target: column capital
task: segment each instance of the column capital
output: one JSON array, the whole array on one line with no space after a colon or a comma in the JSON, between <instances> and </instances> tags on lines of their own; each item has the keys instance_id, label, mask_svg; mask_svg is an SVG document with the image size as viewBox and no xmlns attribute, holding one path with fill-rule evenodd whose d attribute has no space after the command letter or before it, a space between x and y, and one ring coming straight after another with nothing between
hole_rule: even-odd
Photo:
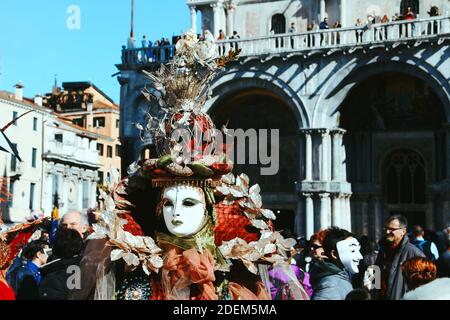
<instances>
[{"instance_id":1,"label":"column capital","mask_svg":"<svg viewBox=\"0 0 450 320\"><path fill-rule=\"evenodd\" d=\"M314 129L313 129L307 128L309 129L300 129L299 132L306 135L312 135L314 133Z\"/></svg>"},{"instance_id":2,"label":"column capital","mask_svg":"<svg viewBox=\"0 0 450 320\"><path fill-rule=\"evenodd\" d=\"M339 128L334 128L330 130L331 133L335 135L344 135L347 131L345 129Z\"/></svg>"},{"instance_id":3,"label":"column capital","mask_svg":"<svg viewBox=\"0 0 450 320\"><path fill-rule=\"evenodd\" d=\"M319 196L321 199L321 200L324 199L328 199L330 196L330 194L328 193L320 193Z\"/></svg>"},{"instance_id":4,"label":"column capital","mask_svg":"<svg viewBox=\"0 0 450 320\"><path fill-rule=\"evenodd\" d=\"M320 135L321 134L322 137L324 137L328 135L329 135L330 131L331 130L324 128L320 128L322 129L317 129L317 131Z\"/></svg>"},{"instance_id":5,"label":"column capital","mask_svg":"<svg viewBox=\"0 0 450 320\"><path fill-rule=\"evenodd\" d=\"M311 198L313 195L313 193L302 193L303 196L307 198Z\"/></svg>"},{"instance_id":6,"label":"column capital","mask_svg":"<svg viewBox=\"0 0 450 320\"><path fill-rule=\"evenodd\" d=\"M234 0L230 0L228 1L224 4L225 10L226 8L228 12L233 12L237 7L237 6Z\"/></svg>"},{"instance_id":7,"label":"column capital","mask_svg":"<svg viewBox=\"0 0 450 320\"><path fill-rule=\"evenodd\" d=\"M218 10L219 8L223 8L224 6L223 2L219 0L220 1L218 1L215 3L210 4L210 7L212 7L214 11Z\"/></svg>"},{"instance_id":8,"label":"column capital","mask_svg":"<svg viewBox=\"0 0 450 320\"><path fill-rule=\"evenodd\" d=\"M194 5L189 5L189 10L190 8L191 13L196 11L196 6Z\"/></svg>"}]
</instances>

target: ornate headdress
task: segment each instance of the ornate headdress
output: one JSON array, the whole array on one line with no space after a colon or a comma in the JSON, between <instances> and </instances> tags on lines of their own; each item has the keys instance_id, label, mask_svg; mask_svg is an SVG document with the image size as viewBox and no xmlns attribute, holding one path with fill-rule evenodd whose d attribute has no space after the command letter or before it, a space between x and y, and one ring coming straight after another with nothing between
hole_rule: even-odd
<instances>
[{"instance_id":1,"label":"ornate headdress","mask_svg":"<svg viewBox=\"0 0 450 320\"><path fill-rule=\"evenodd\" d=\"M138 128L153 137L158 155L158 159L146 159L136 167L142 175L151 177L153 186L158 187L183 184L204 187L214 187L218 185L222 175L229 173L233 167L231 162L223 152L224 145L219 143L222 132L216 129L209 115L201 112L208 97L209 85L212 80L223 68L227 63L234 60L239 52L230 50L227 56L221 57L217 55L218 49L210 32L206 31L205 40L198 40L195 34L191 32L186 33L183 39L178 41L175 48L176 52L173 59L167 66L163 65L154 73L143 71L151 81L150 87L144 89L143 94L150 101L157 101L163 114L155 118L149 114L146 126L139 125Z\"/></svg>"}]
</instances>

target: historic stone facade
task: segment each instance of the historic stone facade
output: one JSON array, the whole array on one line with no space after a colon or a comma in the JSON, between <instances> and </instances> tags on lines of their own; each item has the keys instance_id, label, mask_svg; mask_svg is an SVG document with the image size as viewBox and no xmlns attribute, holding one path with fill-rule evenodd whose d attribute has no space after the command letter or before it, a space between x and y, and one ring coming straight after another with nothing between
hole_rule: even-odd
<instances>
[{"instance_id":1,"label":"historic stone facade","mask_svg":"<svg viewBox=\"0 0 450 320\"><path fill-rule=\"evenodd\" d=\"M19 223L33 215L41 215L50 216L56 202L62 215L70 210L86 211L86 209L96 207L98 172L100 165L97 147L98 135L75 125L62 118L50 109L43 106L43 97L37 96L33 99L23 98L22 86L18 86L15 94L0 90L0 109L3 122L2 127L14 118L19 117L27 112L32 111L18 120L15 125L9 126L7 133L12 143L16 144L22 161L5 152L0 152L0 168L2 172L2 185L0 207L3 220L7 223Z\"/></svg>"},{"instance_id":2,"label":"historic stone facade","mask_svg":"<svg viewBox=\"0 0 450 320\"><path fill-rule=\"evenodd\" d=\"M307 25L313 23L317 26L326 16L332 26L338 20L343 27L350 27L355 25L357 19L361 19L364 23L369 15L382 17L386 14L389 19L396 14L403 15L409 5L415 14L422 18L429 17L428 12L432 6L438 6L442 14L446 14L450 7L448 1L444 0L363 0L356 1L352 0L300 0L296 1L286 0L187 0L191 14L192 26L196 30L197 23L200 18L202 30L209 30L217 37L219 30L223 30L230 37L235 30L242 36L248 37L265 36L271 33L286 33L293 21L296 25L297 31L303 32L307 30Z\"/></svg>"},{"instance_id":3,"label":"historic stone facade","mask_svg":"<svg viewBox=\"0 0 450 320\"><path fill-rule=\"evenodd\" d=\"M440 6L441 12L447 11L448 3L420 1L421 19L360 27L270 35L270 29L260 33L264 37L246 37L245 19L235 18L235 26L243 39L222 41L222 46L242 49L240 61L227 68L212 84L207 109L218 126L227 123L230 128L257 128L280 129L280 171L275 177L259 176L253 165L236 168L249 173L251 180L260 184L265 202L279 212L279 227L293 227L297 234L310 236L315 230L331 225L341 226L377 239L381 236L383 220L391 213L404 213L412 224L419 223L433 229L443 228L450 220L450 125L450 76L449 45L450 21L448 16L422 19L431 4ZM142 155L153 144L150 137L141 140L131 122L143 122L148 105L141 93L146 81L140 69L152 69L158 65L144 61L138 55L132 60L124 59L120 65L122 141L129 158L123 160L124 167ZM321 2L326 2L325 11L331 17L340 12L338 1L315 1L309 7L306 1L236 1L235 15L249 6L264 20L260 25L266 26L265 12L269 18L273 11L262 9L269 6L289 15L290 11L283 11L290 2L292 6L304 6L320 18ZM370 3L374 3L390 16L399 11L404 4L397 0L395 6L387 6L387 1L361 1L351 9L347 9L347 21L353 21L353 15L365 14ZM192 1L188 3L199 9L213 1ZM291 16L287 16L286 25L290 23ZM222 16L220 24L227 20Z\"/></svg>"}]
</instances>

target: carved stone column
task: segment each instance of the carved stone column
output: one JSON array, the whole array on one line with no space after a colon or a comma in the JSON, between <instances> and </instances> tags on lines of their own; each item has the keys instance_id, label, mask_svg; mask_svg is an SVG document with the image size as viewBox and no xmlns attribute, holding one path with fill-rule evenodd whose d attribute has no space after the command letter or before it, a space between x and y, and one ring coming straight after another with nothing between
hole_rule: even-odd
<instances>
[{"instance_id":1,"label":"carved stone column","mask_svg":"<svg viewBox=\"0 0 450 320\"><path fill-rule=\"evenodd\" d=\"M343 136L346 130L341 129L337 129L332 131L332 141L333 145L332 150L332 181L346 181L346 177L344 175L344 168L345 164L344 160L344 155Z\"/></svg>"},{"instance_id":2,"label":"carved stone column","mask_svg":"<svg viewBox=\"0 0 450 320\"><path fill-rule=\"evenodd\" d=\"M321 134L321 165L320 180L323 181L329 181L330 177L329 172L329 154L330 156L329 143L330 137L328 129L321 129L317 131Z\"/></svg>"},{"instance_id":3,"label":"carved stone column","mask_svg":"<svg viewBox=\"0 0 450 320\"><path fill-rule=\"evenodd\" d=\"M312 130L304 130L305 138L306 142L305 159L305 180L307 181L311 181L312 179Z\"/></svg>"},{"instance_id":4,"label":"carved stone column","mask_svg":"<svg viewBox=\"0 0 450 320\"><path fill-rule=\"evenodd\" d=\"M347 0L340 0L340 21L343 28L348 27L347 16Z\"/></svg>"},{"instance_id":5,"label":"carved stone column","mask_svg":"<svg viewBox=\"0 0 450 320\"><path fill-rule=\"evenodd\" d=\"M327 16L326 13L326 4L325 0L320 0L320 20L323 21L323 19Z\"/></svg>"},{"instance_id":6,"label":"carved stone column","mask_svg":"<svg viewBox=\"0 0 450 320\"><path fill-rule=\"evenodd\" d=\"M306 224L306 236L309 240L309 237L315 232L314 227L314 205L312 197L312 193L302 193L305 198L305 202L306 212L305 217L306 221L305 226Z\"/></svg>"},{"instance_id":7,"label":"carved stone column","mask_svg":"<svg viewBox=\"0 0 450 320\"><path fill-rule=\"evenodd\" d=\"M233 34L234 28L234 15L236 7L235 3L234 2L230 2L227 6L226 8L227 10L227 34L230 38Z\"/></svg>"},{"instance_id":8,"label":"carved stone column","mask_svg":"<svg viewBox=\"0 0 450 320\"><path fill-rule=\"evenodd\" d=\"M341 195L339 194L333 194L332 199L332 225L341 227Z\"/></svg>"},{"instance_id":9,"label":"carved stone column","mask_svg":"<svg viewBox=\"0 0 450 320\"><path fill-rule=\"evenodd\" d=\"M190 6L191 20L191 29L196 35L197 31L197 14L196 7L194 6Z\"/></svg>"},{"instance_id":10,"label":"carved stone column","mask_svg":"<svg viewBox=\"0 0 450 320\"><path fill-rule=\"evenodd\" d=\"M377 241L383 236L382 205L381 200L382 202L382 197L379 195L372 195L370 203L371 206L370 215L371 234L371 238L376 241Z\"/></svg>"},{"instance_id":11,"label":"carved stone column","mask_svg":"<svg viewBox=\"0 0 450 320\"><path fill-rule=\"evenodd\" d=\"M320 229L329 227L331 224L331 208L330 197L329 193L321 193L320 195L319 193L320 201Z\"/></svg>"}]
</instances>

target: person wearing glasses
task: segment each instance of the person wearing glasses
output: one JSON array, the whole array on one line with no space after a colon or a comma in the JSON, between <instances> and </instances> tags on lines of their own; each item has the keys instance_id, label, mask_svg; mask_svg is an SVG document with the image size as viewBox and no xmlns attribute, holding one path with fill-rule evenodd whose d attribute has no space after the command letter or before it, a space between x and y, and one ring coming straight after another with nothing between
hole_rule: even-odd
<instances>
[{"instance_id":1,"label":"person wearing glasses","mask_svg":"<svg viewBox=\"0 0 450 320\"><path fill-rule=\"evenodd\" d=\"M401 264L405 261L414 257L425 257L422 251L412 244L411 244L407 235L407 219L401 215L393 215L385 222L383 239L380 242L380 250L375 264L380 268L381 274L381 282L380 299L400 300L407 291L407 285L403 277L401 269Z\"/></svg>"}]
</instances>

